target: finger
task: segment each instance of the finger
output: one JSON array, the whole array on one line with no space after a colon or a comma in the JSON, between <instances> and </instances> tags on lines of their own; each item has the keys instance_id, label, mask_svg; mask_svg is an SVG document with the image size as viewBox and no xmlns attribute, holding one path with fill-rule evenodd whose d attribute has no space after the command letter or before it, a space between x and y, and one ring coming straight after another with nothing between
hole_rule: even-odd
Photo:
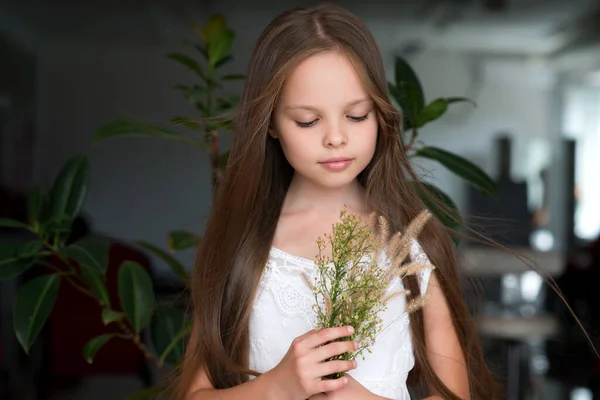
<instances>
[{"instance_id":1,"label":"finger","mask_svg":"<svg viewBox=\"0 0 600 400\"><path fill-rule=\"evenodd\" d=\"M323 377L337 373L349 371L357 367L356 361L352 360L335 360L318 364L315 370L316 377Z\"/></svg>"},{"instance_id":2,"label":"finger","mask_svg":"<svg viewBox=\"0 0 600 400\"><path fill-rule=\"evenodd\" d=\"M330 341L341 338L351 336L354 332L353 327L349 326L345 326L341 327L328 328L307 334L303 341L305 342L304 344L310 348L314 348L319 346Z\"/></svg>"},{"instance_id":3,"label":"finger","mask_svg":"<svg viewBox=\"0 0 600 400\"><path fill-rule=\"evenodd\" d=\"M318 392L330 392L341 389L343 387L348 383L348 379L346 376L336 379L325 379L321 380L318 384Z\"/></svg>"},{"instance_id":4,"label":"finger","mask_svg":"<svg viewBox=\"0 0 600 400\"><path fill-rule=\"evenodd\" d=\"M304 334L295 338L292 342L291 347L297 351L304 353L307 348L306 341L311 339L309 338L320 330L316 329L312 329Z\"/></svg>"},{"instance_id":5,"label":"finger","mask_svg":"<svg viewBox=\"0 0 600 400\"><path fill-rule=\"evenodd\" d=\"M333 342L318 348L314 350L313 354L311 354L311 358L314 357L314 361L320 362L335 356L354 351L358 348L358 344L353 341L347 340L345 341Z\"/></svg>"}]
</instances>

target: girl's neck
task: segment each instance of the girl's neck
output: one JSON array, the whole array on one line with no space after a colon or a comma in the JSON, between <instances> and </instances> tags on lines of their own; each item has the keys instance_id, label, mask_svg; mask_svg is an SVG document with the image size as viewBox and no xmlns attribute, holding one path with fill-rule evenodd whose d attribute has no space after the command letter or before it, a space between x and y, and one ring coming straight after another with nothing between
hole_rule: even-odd
<instances>
[{"instance_id":1,"label":"girl's neck","mask_svg":"<svg viewBox=\"0 0 600 400\"><path fill-rule=\"evenodd\" d=\"M320 214L328 214L332 213L337 214L345 208L350 211L362 214L366 214L370 212L366 199L364 188L355 180L349 184L344 186L333 188L327 188L314 183L295 174L292 180L284 202L282 212L285 213L295 213L312 212Z\"/></svg>"}]
</instances>

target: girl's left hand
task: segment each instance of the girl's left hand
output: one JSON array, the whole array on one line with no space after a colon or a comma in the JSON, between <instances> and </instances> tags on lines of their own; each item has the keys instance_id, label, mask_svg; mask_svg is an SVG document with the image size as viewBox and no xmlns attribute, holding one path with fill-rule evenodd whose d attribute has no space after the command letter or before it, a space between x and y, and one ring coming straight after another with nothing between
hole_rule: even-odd
<instances>
[{"instance_id":1,"label":"girl's left hand","mask_svg":"<svg viewBox=\"0 0 600 400\"><path fill-rule=\"evenodd\" d=\"M373 400L380 398L368 390L352 377L348 373L344 375L348 379L348 383L340 389L330 392L314 395L308 400Z\"/></svg>"}]
</instances>

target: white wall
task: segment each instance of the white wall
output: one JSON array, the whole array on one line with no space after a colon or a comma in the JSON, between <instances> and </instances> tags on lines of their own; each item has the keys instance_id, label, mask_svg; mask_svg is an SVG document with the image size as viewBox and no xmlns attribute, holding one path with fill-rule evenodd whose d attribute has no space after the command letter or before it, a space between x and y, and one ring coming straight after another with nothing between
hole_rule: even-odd
<instances>
[{"instance_id":1,"label":"white wall","mask_svg":"<svg viewBox=\"0 0 600 400\"><path fill-rule=\"evenodd\" d=\"M549 162L550 153L544 152L555 133L549 121L554 80L549 67L538 63L530 63L518 60L486 59L479 60L467 55L438 50L425 52L417 56L411 63L422 79L427 102L439 97L464 96L476 101L477 108L466 103L451 105L449 111L440 119L425 127L420 135L420 139L429 145L435 145L464 156L473 161L494 177L497 173L495 138L501 134L507 134L513 137L513 146L511 175L514 180L529 180L535 190L537 171ZM462 209L465 205L464 182L435 163L417 161L434 177L434 181L454 198ZM538 195L534 190L532 196Z\"/></svg>"},{"instance_id":2,"label":"white wall","mask_svg":"<svg viewBox=\"0 0 600 400\"><path fill-rule=\"evenodd\" d=\"M201 231L210 205L208 158L200 151L179 143L162 140L138 139L113 139L93 148L90 144L93 131L99 124L120 116L127 115L158 121L167 121L171 116L194 113L192 107L170 87L174 84L190 82L194 77L182 67L164 58L164 54L174 49L151 44L82 42L75 39L71 41L47 41L39 48L39 124L41 137L35 171L38 179L49 183L63 163L74 153L91 150L93 173L93 185L85 211L91 216L95 229L127 239L143 239L164 245L167 230L178 228ZM491 140L498 131L508 131L516 135L518 146L515 152L515 176L524 176L527 146L530 139L548 135L548 96L550 84L531 80L539 67L530 66L522 70L519 64L495 62L482 64L480 89L476 93L478 108L456 107L443 119L424 130L422 137L428 144L434 144L473 158L489 171L494 172ZM423 81L428 100L440 96L466 95L474 78L469 73L469 60L459 54L432 51L420 54L413 62ZM237 60L230 69L236 72L244 72L256 37L275 13L267 10L249 14L235 13L233 9L228 16L230 23L239 33L233 50ZM436 182L463 206L464 202L462 182L432 163L423 163L424 168L433 168ZM384 57L391 77L394 49L386 46ZM389 38L370 21L380 43L389 42Z\"/></svg>"}]
</instances>

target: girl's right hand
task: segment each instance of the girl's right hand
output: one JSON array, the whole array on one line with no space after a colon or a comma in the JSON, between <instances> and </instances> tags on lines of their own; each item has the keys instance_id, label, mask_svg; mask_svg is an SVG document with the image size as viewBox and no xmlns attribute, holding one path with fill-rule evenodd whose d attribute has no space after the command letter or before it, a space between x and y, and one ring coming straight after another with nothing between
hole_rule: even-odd
<instances>
[{"instance_id":1,"label":"girl's right hand","mask_svg":"<svg viewBox=\"0 0 600 400\"><path fill-rule=\"evenodd\" d=\"M274 381L281 398L293 400L304 400L315 394L332 391L342 388L347 382L347 378L343 377L338 379L322 379L322 377L339 372L345 372L356 368L356 361L350 360L335 360L324 362L328 358L357 350L357 344L350 340L327 343L334 340L352 335L354 331L352 327L345 326L311 331L294 339L288 351L279 364L269 372Z\"/></svg>"}]
</instances>

